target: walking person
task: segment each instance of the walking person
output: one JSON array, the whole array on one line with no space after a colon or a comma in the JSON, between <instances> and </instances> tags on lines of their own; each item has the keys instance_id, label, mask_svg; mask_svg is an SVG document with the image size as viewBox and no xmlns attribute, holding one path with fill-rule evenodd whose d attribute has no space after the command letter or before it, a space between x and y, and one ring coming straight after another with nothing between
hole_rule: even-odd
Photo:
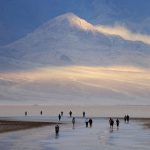
<instances>
[{"instance_id":1,"label":"walking person","mask_svg":"<svg viewBox=\"0 0 150 150\"><path fill-rule=\"evenodd\" d=\"M83 119L85 116L85 112L83 112Z\"/></svg>"},{"instance_id":2,"label":"walking person","mask_svg":"<svg viewBox=\"0 0 150 150\"><path fill-rule=\"evenodd\" d=\"M73 117L72 120L73 127L74 129L75 121L75 117Z\"/></svg>"},{"instance_id":3,"label":"walking person","mask_svg":"<svg viewBox=\"0 0 150 150\"><path fill-rule=\"evenodd\" d=\"M127 116L125 114L124 119L125 124L127 120Z\"/></svg>"},{"instance_id":4,"label":"walking person","mask_svg":"<svg viewBox=\"0 0 150 150\"><path fill-rule=\"evenodd\" d=\"M56 125L55 128L55 132L57 137L59 134L59 125Z\"/></svg>"},{"instance_id":5,"label":"walking person","mask_svg":"<svg viewBox=\"0 0 150 150\"><path fill-rule=\"evenodd\" d=\"M127 115L126 118L127 123L129 123L129 119L130 119L129 115Z\"/></svg>"},{"instance_id":6,"label":"walking person","mask_svg":"<svg viewBox=\"0 0 150 150\"><path fill-rule=\"evenodd\" d=\"M85 119L86 129L88 126L89 120L87 118Z\"/></svg>"},{"instance_id":7,"label":"walking person","mask_svg":"<svg viewBox=\"0 0 150 150\"><path fill-rule=\"evenodd\" d=\"M59 113L58 118L60 122L61 119L61 115Z\"/></svg>"},{"instance_id":8,"label":"walking person","mask_svg":"<svg viewBox=\"0 0 150 150\"><path fill-rule=\"evenodd\" d=\"M63 111L61 111L61 116L63 116Z\"/></svg>"},{"instance_id":9,"label":"walking person","mask_svg":"<svg viewBox=\"0 0 150 150\"><path fill-rule=\"evenodd\" d=\"M92 127L92 125L93 121L90 117L89 122L90 127Z\"/></svg>"},{"instance_id":10,"label":"walking person","mask_svg":"<svg viewBox=\"0 0 150 150\"><path fill-rule=\"evenodd\" d=\"M117 128L119 128L119 124L120 122L118 118L117 117L116 122Z\"/></svg>"},{"instance_id":11,"label":"walking person","mask_svg":"<svg viewBox=\"0 0 150 150\"><path fill-rule=\"evenodd\" d=\"M113 129L114 121L111 117L109 120L110 128Z\"/></svg>"},{"instance_id":12,"label":"walking person","mask_svg":"<svg viewBox=\"0 0 150 150\"><path fill-rule=\"evenodd\" d=\"M72 117L72 113L71 109L69 113L70 117Z\"/></svg>"},{"instance_id":13,"label":"walking person","mask_svg":"<svg viewBox=\"0 0 150 150\"><path fill-rule=\"evenodd\" d=\"M42 109L40 113L42 115L43 114Z\"/></svg>"},{"instance_id":14,"label":"walking person","mask_svg":"<svg viewBox=\"0 0 150 150\"><path fill-rule=\"evenodd\" d=\"M27 116L27 110L25 113L25 116Z\"/></svg>"}]
</instances>

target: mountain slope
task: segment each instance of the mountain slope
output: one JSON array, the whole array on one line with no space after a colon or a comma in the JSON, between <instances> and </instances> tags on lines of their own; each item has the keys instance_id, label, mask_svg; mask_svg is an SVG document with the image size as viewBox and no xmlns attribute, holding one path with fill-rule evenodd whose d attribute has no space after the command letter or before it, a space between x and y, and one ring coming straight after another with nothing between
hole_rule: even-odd
<instances>
[{"instance_id":1,"label":"mountain slope","mask_svg":"<svg viewBox=\"0 0 150 150\"><path fill-rule=\"evenodd\" d=\"M128 41L118 36L103 33L97 30L95 26L78 17L71 13L68 13L57 17L44 24L31 33L19 40L4 47L0 47L0 101L4 103L32 103L67 104L136 104L150 104L149 98L150 96L150 73L149 69L150 65L150 46L141 42Z\"/></svg>"},{"instance_id":2,"label":"mountain slope","mask_svg":"<svg viewBox=\"0 0 150 150\"><path fill-rule=\"evenodd\" d=\"M112 65L130 65L146 67L150 67L150 45L145 44L141 42L137 42L129 41L125 40L120 37L107 34L103 34L103 33L99 31L91 24L71 13L68 13L57 17L51 20L38 28L34 31L23 38L0 49L1 57L6 57L4 58L12 59L23 62L25 62L21 64L25 64L26 68L31 67L37 66L41 66L58 65L56 66L65 65L95 65L99 66ZM28 67L28 63L30 64Z\"/></svg>"}]
</instances>

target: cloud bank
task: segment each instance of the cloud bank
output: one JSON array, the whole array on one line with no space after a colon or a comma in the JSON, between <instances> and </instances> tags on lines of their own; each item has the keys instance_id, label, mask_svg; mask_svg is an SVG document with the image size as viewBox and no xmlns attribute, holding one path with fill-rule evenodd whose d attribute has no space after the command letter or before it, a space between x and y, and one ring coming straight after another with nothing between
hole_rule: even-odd
<instances>
[{"instance_id":1,"label":"cloud bank","mask_svg":"<svg viewBox=\"0 0 150 150\"><path fill-rule=\"evenodd\" d=\"M107 26L99 25L95 27L99 32L101 32L105 34L116 35L121 37L126 40L135 41L140 41L146 44L150 44L150 35L147 35L138 33L134 33L128 29L124 27L119 25L114 26L110 27L112 26Z\"/></svg>"},{"instance_id":2,"label":"cloud bank","mask_svg":"<svg viewBox=\"0 0 150 150\"><path fill-rule=\"evenodd\" d=\"M150 104L149 100L150 86L150 70L147 70L140 68L124 66L100 67L74 66L70 66L66 67L57 67L43 68L27 71L10 72L0 73L0 94L1 102L26 102L34 103L35 101L42 102L46 102L51 104L62 103L71 103L78 104L82 103L95 104ZM86 100L88 96L88 101Z\"/></svg>"}]
</instances>

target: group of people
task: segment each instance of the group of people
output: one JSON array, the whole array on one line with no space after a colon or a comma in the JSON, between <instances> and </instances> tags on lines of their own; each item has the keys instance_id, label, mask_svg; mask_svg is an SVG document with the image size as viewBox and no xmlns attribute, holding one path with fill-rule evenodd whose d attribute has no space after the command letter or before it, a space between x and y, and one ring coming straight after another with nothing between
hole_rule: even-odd
<instances>
[{"instance_id":1,"label":"group of people","mask_svg":"<svg viewBox=\"0 0 150 150\"><path fill-rule=\"evenodd\" d=\"M116 122L116 125L118 129L120 122L118 118L115 120L115 122L114 122L113 118L110 118L109 121L110 128L113 129L114 123ZM92 127L93 121L90 117L89 119L87 118L86 117L85 122L86 127ZM130 118L129 115L125 115L124 117L124 121L125 123L129 123ZM56 125L55 128L55 132L57 136L59 133L59 125ZM59 121L60 121L62 116L63 116L63 111L61 111L61 112L58 116ZM75 121L75 117L73 117L72 120L73 127L74 129ZM69 114L69 116L72 117L72 112L70 109ZM27 110L26 112L25 110L25 116L29 115L28 114ZM85 116L85 112L83 112L83 119ZM43 113L41 109L40 114L41 116Z\"/></svg>"},{"instance_id":2,"label":"group of people","mask_svg":"<svg viewBox=\"0 0 150 150\"><path fill-rule=\"evenodd\" d=\"M113 128L114 124L114 121L111 117L109 120L110 128ZM118 129L120 122L118 118L116 120L116 125Z\"/></svg>"},{"instance_id":3,"label":"group of people","mask_svg":"<svg viewBox=\"0 0 150 150\"><path fill-rule=\"evenodd\" d=\"M112 130L115 123L118 129L119 128L120 120L117 118L114 122L114 119L112 118L111 119L110 117L109 122L110 127ZM93 121L90 117L89 120L87 117L85 120L86 129L89 125L89 127L92 127ZM130 119L129 115L125 115L124 118L125 123L129 123L129 119ZM73 127L74 129L75 121L75 117L73 117L72 120ZM63 115L63 113L62 111L60 115L59 113L58 119L59 117L59 121ZM57 135L57 132L59 132L58 128L58 124L55 129ZM70 109L69 114L69 116L72 117L72 112ZM83 112L83 119L85 116L85 112Z\"/></svg>"},{"instance_id":4,"label":"group of people","mask_svg":"<svg viewBox=\"0 0 150 150\"><path fill-rule=\"evenodd\" d=\"M114 124L114 120L111 118L110 117L109 122L110 128L113 128ZM125 123L129 123L130 118L129 115L125 115L124 118ZM117 118L115 122L116 122L117 129L119 126L120 122L118 118Z\"/></svg>"},{"instance_id":5,"label":"group of people","mask_svg":"<svg viewBox=\"0 0 150 150\"><path fill-rule=\"evenodd\" d=\"M129 123L130 118L129 115L125 115L124 118L125 123Z\"/></svg>"},{"instance_id":6,"label":"group of people","mask_svg":"<svg viewBox=\"0 0 150 150\"><path fill-rule=\"evenodd\" d=\"M90 127L92 127L93 121L90 117L90 119L89 119L86 118L85 122L87 128L89 124ZM70 118L71 116L72 118L72 124L74 129L75 124L76 120L75 122L75 117L72 117L72 116L72 114L73 114L71 110L70 109L69 114ZM57 136L59 133L59 125L56 125L55 128L55 132ZM63 115L63 110L58 116L59 121L60 121ZM83 110L83 119L85 117L85 113Z\"/></svg>"},{"instance_id":7,"label":"group of people","mask_svg":"<svg viewBox=\"0 0 150 150\"><path fill-rule=\"evenodd\" d=\"M89 124L90 127L92 127L93 121L90 117L88 120L87 117L85 121L86 126L87 128ZM56 136L58 136L59 132L59 125L57 125L56 124L55 129ZM72 117L72 119L73 129L74 129L75 124L76 120L75 122L75 117ZM60 113L59 116L60 117L61 117Z\"/></svg>"},{"instance_id":8,"label":"group of people","mask_svg":"<svg viewBox=\"0 0 150 150\"><path fill-rule=\"evenodd\" d=\"M86 118L85 121L86 127L88 127L88 123L90 127L92 127L93 121L90 117L90 119Z\"/></svg>"}]
</instances>

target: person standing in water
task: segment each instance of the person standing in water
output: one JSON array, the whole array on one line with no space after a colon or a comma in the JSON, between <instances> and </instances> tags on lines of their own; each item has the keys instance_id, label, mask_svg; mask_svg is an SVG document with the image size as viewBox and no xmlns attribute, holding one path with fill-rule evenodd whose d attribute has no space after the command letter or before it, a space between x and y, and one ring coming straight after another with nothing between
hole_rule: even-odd
<instances>
[{"instance_id":1,"label":"person standing in water","mask_svg":"<svg viewBox=\"0 0 150 150\"><path fill-rule=\"evenodd\" d=\"M90 117L89 122L90 127L92 127L92 125L93 121Z\"/></svg>"},{"instance_id":2,"label":"person standing in water","mask_svg":"<svg viewBox=\"0 0 150 150\"><path fill-rule=\"evenodd\" d=\"M83 112L83 119L85 116L85 112Z\"/></svg>"},{"instance_id":3,"label":"person standing in water","mask_svg":"<svg viewBox=\"0 0 150 150\"><path fill-rule=\"evenodd\" d=\"M42 109L40 113L42 115L43 114Z\"/></svg>"},{"instance_id":4,"label":"person standing in water","mask_svg":"<svg viewBox=\"0 0 150 150\"><path fill-rule=\"evenodd\" d=\"M61 119L61 115L59 113L58 118L60 122Z\"/></svg>"},{"instance_id":5,"label":"person standing in water","mask_svg":"<svg viewBox=\"0 0 150 150\"><path fill-rule=\"evenodd\" d=\"M86 128L88 127L89 119L86 118L85 120Z\"/></svg>"},{"instance_id":6,"label":"person standing in water","mask_svg":"<svg viewBox=\"0 0 150 150\"><path fill-rule=\"evenodd\" d=\"M75 121L75 117L73 117L72 120L73 127L74 129Z\"/></svg>"},{"instance_id":7,"label":"person standing in water","mask_svg":"<svg viewBox=\"0 0 150 150\"><path fill-rule=\"evenodd\" d=\"M126 118L127 123L129 123L129 119L130 119L129 115L127 115Z\"/></svg>"},{"instance_id":8,"label":"person standing in water","mask_svg":"<svg viewBox=\"0 0 150 150\"><path fill-rule=\"evenodd\" d=\"M72 113L71 109L69 113L70 117L72 117Z\"/></svg>"},{"instance_id":9,"label":"person standing in water","mask_svg":"<svg viewBox=\"0 0 150 150\"><path fill-rule=\"evenodd\" d=\"M117 128L119 128L119 124L120 122L118 118L117 117L116 122Z\"/></svg>"},{"instance_id":10,"label":"person standing in water","mask_svg":"<svg viewBox=\"0 0 150 150\"><path fill-rule=\"evenodd\" d=\"M126 114L124 117L124 122L126 123L127 118Z\"/></svg>"},{"instance_id":11,"label":"person standing in water","mask_svg":"<svg viewBox=\"0 0 150 150\"><path fill-rule=\"evenodd\" d=\"M56 136L58 136L59 132L59 125L57 125L56 124L55 129Z\"/></svg>"},{"instance_id":12,"label":"person standing in water","mask_svg":"<svg viewBox=\"0 0 150 150\"><path fill-rule=\"evenodd\" d=\"M113 130L114 121L111 117L109 120L110 128L112 128Z\"/></svg>"},{"instance_id":13,"label":"person standing in water","mask_svg":"<svg viewBox=\"0 0 150 150\"><path fill-rule=\"evenodd\" d=\"M25 116L27 116L27 110L25 113Z\"/></svg>"}]
</instances>

